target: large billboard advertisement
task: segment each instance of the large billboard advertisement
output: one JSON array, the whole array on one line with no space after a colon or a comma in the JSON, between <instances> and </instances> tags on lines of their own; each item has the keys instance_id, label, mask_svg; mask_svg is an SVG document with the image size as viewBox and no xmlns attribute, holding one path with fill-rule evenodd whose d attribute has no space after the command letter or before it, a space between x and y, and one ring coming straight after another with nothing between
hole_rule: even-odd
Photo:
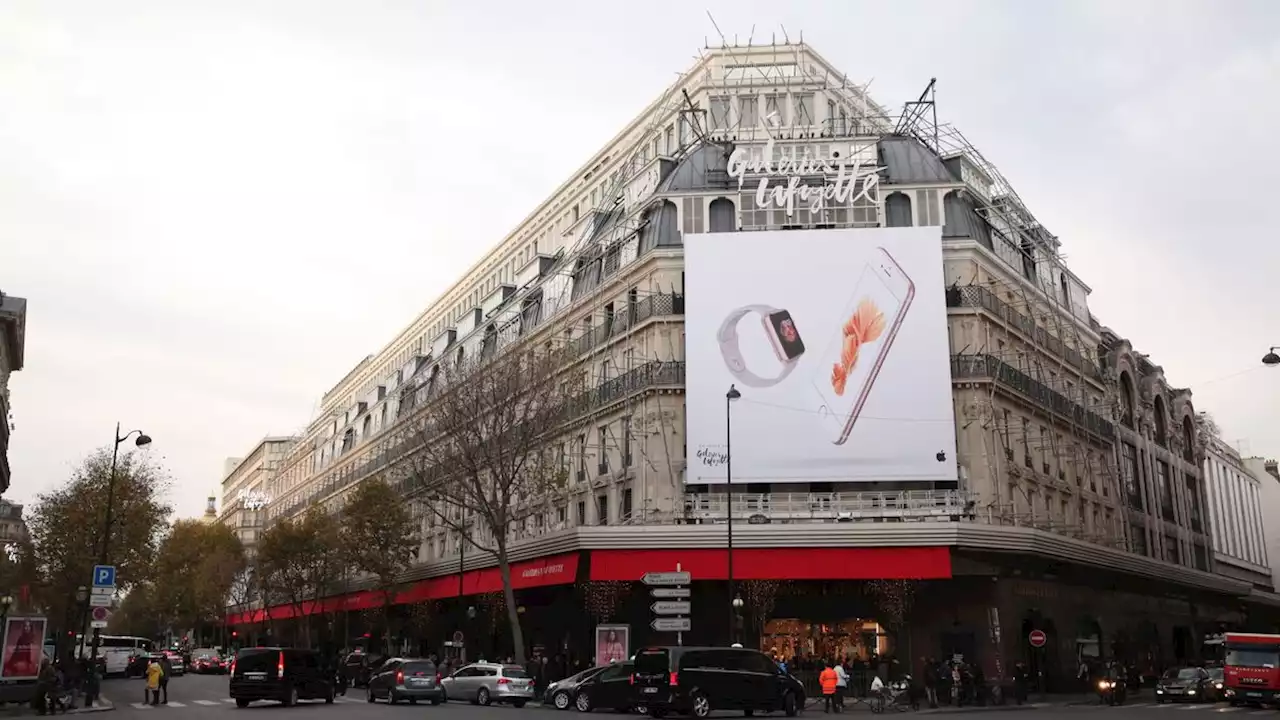
<instances>
[{"instance_id":1,"label":"large billboard advertisement","mask_svg":"<svg viewBox=\"0 0 1280 720\"><path fill-rule=\"evenodd\" d=\"M724 483L732 454L732 482L955 481L957 471L940 227L720 233L686 236L687 483Z\"/></svg>"}]
</instances>

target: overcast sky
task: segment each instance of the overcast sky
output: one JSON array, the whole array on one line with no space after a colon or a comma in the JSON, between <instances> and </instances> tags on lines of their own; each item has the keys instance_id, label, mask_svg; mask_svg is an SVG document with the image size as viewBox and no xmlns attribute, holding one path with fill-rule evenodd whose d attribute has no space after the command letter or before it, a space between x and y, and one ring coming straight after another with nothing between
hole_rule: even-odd
<instances>
[{"instance_id":1,"label":"overcast sky","mask_svg":"<svg viewBox=\"0 0 1280 720\"><path fill-rule=\"evenodd\" d=\"M12 499L25 500L61 481L84 454L108 443L117 420L155 436L154 450L175 473L178 514L198 515L228 456L243 455L264 435L295 432L308 422L320 397L363 356L381 347L687 68L704 42L720 43L703 3L669 2L184 1L8 0L0 4L0 288L29 299L25 370L13 376ZM1274 208L1279 184L1280 3L1107 0L1100 2L731 2L711 3L710 11L730 42L800 36L888 107L898 108L938 77L938 113L976 143L1063 244L1070 266L1093 287L1092 312L1163 366L1172 385L1193 387L1197 408L1211 411L1247 454L1280 455L1280 368L1262 369L1258 358L1280 338Z\"/></svg>"}]
</instances>

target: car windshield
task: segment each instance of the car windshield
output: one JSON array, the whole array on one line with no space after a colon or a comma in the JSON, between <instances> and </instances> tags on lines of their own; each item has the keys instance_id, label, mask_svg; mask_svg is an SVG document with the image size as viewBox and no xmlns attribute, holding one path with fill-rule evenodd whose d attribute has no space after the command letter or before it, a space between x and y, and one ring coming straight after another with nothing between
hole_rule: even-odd
<instances>
[{"instance_id":1,"label":"car windshield","mask_svg":"<svg viewBox=\"0 0 1280 720\"><path fill-rule=\"evenodd\" d=\"M239 652L236 659L235 671L237 675L253 672L271 672L275 670L281 654L278 650L254 648L256 649L244 649Z\"/></svg>"},{"instance_id":2,"label":"car windshield","mask_svg":"<svg viewBox=\"0 0 1280 720\"><path fill-rule=\"evenodd\" d=\"M1216 680L1222 680L1224 675L1222 668L1211 668L1207 670L1207 671L1210 678Z\"/></svg>"},{"instance_id":3,"label":"car windshield","mask_svg":"<svg viewBox=\"0 0 1280 720\"><path fill-rule=\"evenodd\" d=\"M1195 668L1183 668L1178 670L1176 674L1177 679L1188 680L1197 679L1200 675L1200 671Z\"/></svg>"},{"instance_id":4,"label":"car windshield","mask_svg":"<svg viewBox=\"0 0 1280 720\"><path fill-rule=\"evenodd\" d=\"M503 676L509 678L526 679L531 677L523 668L507 666L503 668L502 672Z\"/></svg>"},{"instance_id":5,"label":"car windshield","mask_svg":"<svg viewBox=\"0 0 1280 720\"><path fill-rule=\"evenodd\" d=\"M636 671L640 673L651 674L668 672L670 659L669 654L665 649L644 649L637 653L634 660Z\"/></svg>"},{"instance_id":6,"label":"car windshield","mask_svg":"<svg viewBox=\"0 0 1280 720\"><path fill-rule=\"evenodd\" d=\"M422 661L408 661L401 667L401 671L407 676L423 677L424 676L434 676L436 672L436 666L430 661L424 660Z\"/></svg>"}]
</instances>

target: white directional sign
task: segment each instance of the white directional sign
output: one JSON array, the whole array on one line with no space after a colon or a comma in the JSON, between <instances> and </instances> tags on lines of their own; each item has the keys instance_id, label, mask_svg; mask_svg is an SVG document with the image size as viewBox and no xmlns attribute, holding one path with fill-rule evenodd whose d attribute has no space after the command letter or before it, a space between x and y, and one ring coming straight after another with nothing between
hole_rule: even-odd
<instances>
[{"instance_id":1,"label":"white directional sign","mask_svg":"<svg viewBox=\"0 0 1280 720\"><path fill-rule=\"evenodd\" d=\"M661 615L678 615L689 614L691 611L691 602L687 601L660 601L651 604L651 610L654 614Z\"/></svg>"},{"instance_id":2,"label":"white directional sign","mask_svg":"<svg viewBox=\"0 0 1280 720\"><path fill-rule=\"evenodd\" d=\"M683 571L675 571L673 572L649 572L644 574L641 579L642 583L649 586L660 585L688 585L691 581L691 573Z\"/></svg>"},{"instance_id":3,"label":"white directional sign","mask_svg":"<svg viewBox=\"0 0 1280 720\"><path fill-rule=\"evenodd\" d=\"M89 597L91 607L110 607L113 602L113 597L109 595L94 594Z\"/></svg>"},{"instance_id":4,"label":"white directional sign","mask_svg":"<svg viewBox=\"0 0 1280 720\"><path fill-rule=\"evenodd\" d=\"M687 632L691 630L691 620L686 617L661 617L652 619L651 626L655 631L664 632Z\"/></svg>"},{"instance_id":5,"label":"white directional sign","mask_svg":"<svg viewBox=\"0 0 1280 720\"><path fill-rule=\"evenodd\" d=\"M106 595L110 596L115 594L116 588L112 586L110 587L95 587L91 588L92 595Z\"/></svg>"},{"instance_id":6,"label":"white directional sign","mask_svg":"<svg viewBox=\"0 0 1280 720\"><path fill-rule=\"evenodd\" d=\"M691 592L689 588L681 587L656 587L651 589L650 593L653 598L666 598L670 599L691 598Z\"/></svg>"}]
</instances>

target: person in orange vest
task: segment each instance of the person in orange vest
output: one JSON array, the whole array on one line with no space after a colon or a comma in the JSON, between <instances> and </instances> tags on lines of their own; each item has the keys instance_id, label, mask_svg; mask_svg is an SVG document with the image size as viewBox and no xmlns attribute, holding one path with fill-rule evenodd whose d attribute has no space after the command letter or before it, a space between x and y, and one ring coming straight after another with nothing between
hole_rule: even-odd
<instances>
[{"instance_id":1,"label":"person in orange vest","mask_svg":"<svg viewBox=\"0 0 1280 720\"><path fill-rule=\"evenodd\" d=\"M838 683L838 675L834 669L828 664L824 662L824 667L819 676L819 681L823 695L824 703L824 713L830 713L834 707L839 710L838 706L835 701Z\"/></svg>"}]
</instances>

